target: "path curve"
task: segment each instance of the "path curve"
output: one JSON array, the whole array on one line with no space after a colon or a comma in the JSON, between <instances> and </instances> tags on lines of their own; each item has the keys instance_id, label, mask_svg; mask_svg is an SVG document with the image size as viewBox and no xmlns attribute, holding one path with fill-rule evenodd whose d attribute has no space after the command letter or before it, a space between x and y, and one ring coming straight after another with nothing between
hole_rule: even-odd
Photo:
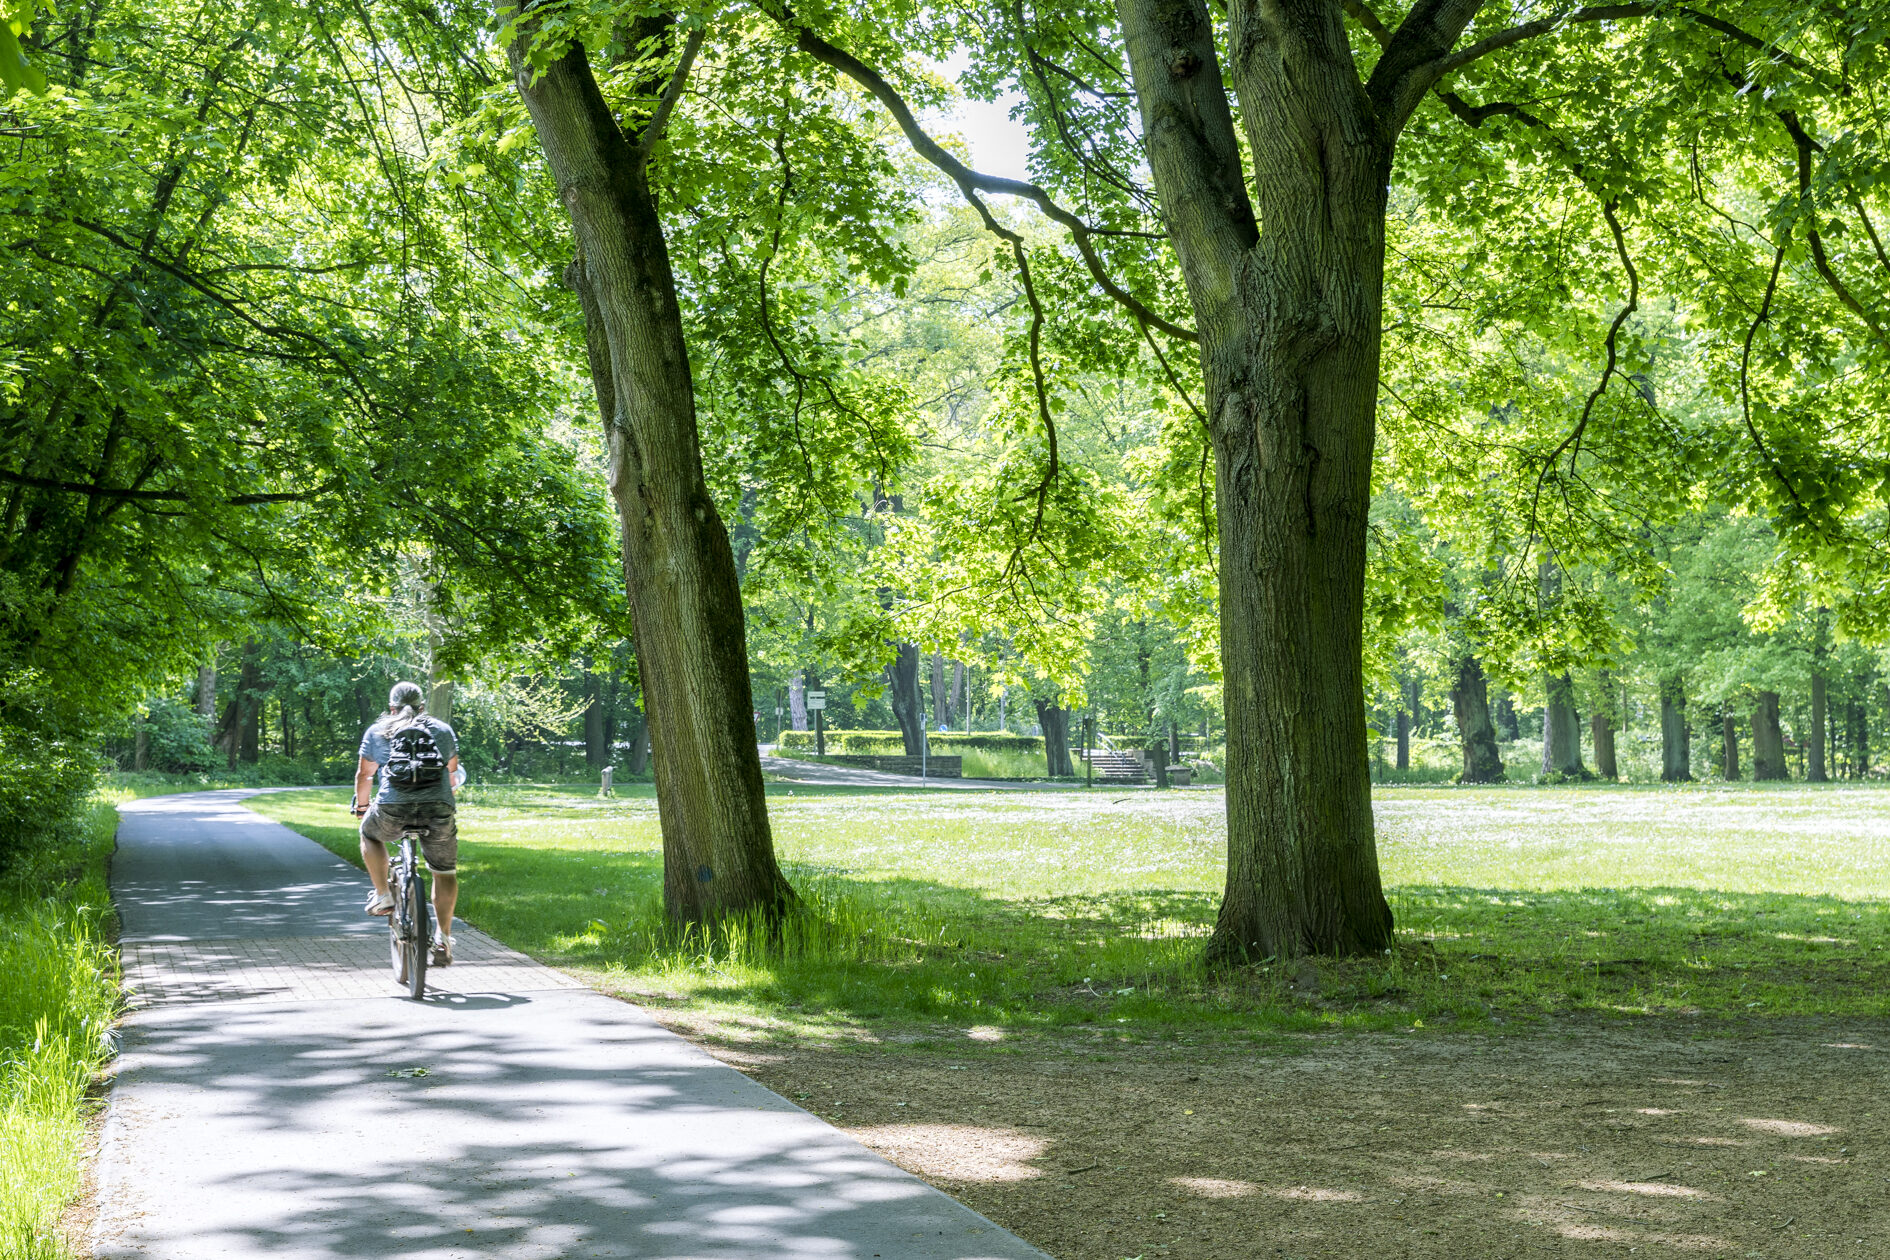
<instances>
[{"instance_id":1,"label":"path curve","mask_svg":"<svg viewBox=\"0 0 1890 1260\"><path fill-rule=\"evenodd\" d=\"M361 913L365 877L316 844L242 806L243 791L146 799L124 805L112 875L131 1005L100 1147L94 1253L101 1260L202 1260L267 1256L279 1260L637 1257L651 1260L1049 1260L1039 1251L656 1024L643 1010L601 995L461 924L455 934L463 961L433 974L440 986L421 1004L400 998L387 967L385 929Z\"/></svg>"}]
</instances>

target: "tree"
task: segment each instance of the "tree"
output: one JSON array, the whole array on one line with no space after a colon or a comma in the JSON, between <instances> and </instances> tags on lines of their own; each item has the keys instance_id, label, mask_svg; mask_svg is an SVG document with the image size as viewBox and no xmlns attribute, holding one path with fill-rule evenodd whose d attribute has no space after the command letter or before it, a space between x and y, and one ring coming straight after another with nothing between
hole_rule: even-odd
<instances>
[{"instance_id":1,"label":"tree","mask_svg":"<svg viewBox=\"0 0 1890 1260\"><path fill-rule=\"evenodd\" d=\"M1495 783L1504 781L1504 769L1498 748L1487 695L1487 680L1480 661L1474 655L1466 655L1459 661L1451 694L1453 712L1462 744L1463 769L1459 781L1466 783Z\"/></svg>"},{"instance_id":2,"label":"tree","mask_svg":"<svg viewBox=\"0 0 1890 1260\"><path fill-rule=\"evenodd\" d=\"M631 35L632 46L656 45L670 73L645 81L658 106L626 133L602 94L582 43L544 40L538 22L505 0L496 9L508 32L511 69L573 225L578 254L567 274L582 303L593 385L610 452L609 485L623 524L623 560L650 735L664 844L666 913L677 922L711 921L742 911L778 917L795 899L775 860L754 733L742 600L730 538L704 478L689 357L663 228L646 170L702 41L699 32L684 33L669 18L643 19Z\"/></svg>"}]
</instances>

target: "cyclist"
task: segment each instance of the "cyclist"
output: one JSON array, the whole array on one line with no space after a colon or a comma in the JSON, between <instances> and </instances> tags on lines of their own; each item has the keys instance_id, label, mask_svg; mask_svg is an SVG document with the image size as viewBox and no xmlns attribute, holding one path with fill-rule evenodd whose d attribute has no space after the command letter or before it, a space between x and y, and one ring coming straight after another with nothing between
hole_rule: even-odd
<instances>
[{"instance_id":1,"label":"cyclist","mask_svg":"<svg viewBox=\"0 0 1890 1260\"><path fill-rule=\"evenodd\" d=\"M456 863L457 846L454 787L460 781L456 737L450 725L425 713L425 694L418 684L402 681L391 688L387 712L366 730L360 745L353 813L360 818L361 854L373 886L366 908L368 914L385 916L392 912L393 900L389 886L387 844L397 843L405 826L427 827L421 846L426 865L432 874L433 900L438 926L430 957L432 967L452 963L452 917L457 894ZM371 785L378 771L381 785L369 804Z\"/></svg>"}]
</instances>

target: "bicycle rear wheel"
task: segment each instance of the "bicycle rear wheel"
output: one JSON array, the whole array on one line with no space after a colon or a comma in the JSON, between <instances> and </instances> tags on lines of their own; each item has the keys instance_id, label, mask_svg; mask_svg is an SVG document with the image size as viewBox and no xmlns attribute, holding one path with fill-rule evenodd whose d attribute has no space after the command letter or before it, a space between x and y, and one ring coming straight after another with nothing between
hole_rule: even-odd
<instances>
[{"instance_id":1,"label":"bicycle rear wheel","mask_svg":"<svg viewBox=\"0 0 1890 1260\"><path fill-rule=\"evenodd\" d=\"M425 983L430 943L430 920L426 887L421 872L421 863L416 859L409 867L406 892L411 918L411 929L407 935L408 954L405 979L412 1000L421 1000L425 993Z\"/></svg>"}]
</instances>

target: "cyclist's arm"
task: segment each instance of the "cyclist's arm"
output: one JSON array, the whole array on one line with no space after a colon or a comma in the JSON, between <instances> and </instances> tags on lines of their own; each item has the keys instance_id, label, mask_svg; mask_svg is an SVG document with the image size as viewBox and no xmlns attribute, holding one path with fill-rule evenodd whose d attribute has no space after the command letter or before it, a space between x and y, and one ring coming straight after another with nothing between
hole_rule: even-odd
<instances>
[{"instance_id":1,"label":"cyclist's arm","mask_svg":"<svg viewBox=\"0 0 1890 1260\"><path fill-rule=\"evenodd\" d=\"M355 814L364 813L372 798L373 778L380 764L365 757L360 757L354 787Z\"/></svg>"},{"instance_id":2,"label":"cyclist's arm","mask_svg":"<svg viewBox=\"0 0 1890 1260\"><path fill-rule=\"evenodd\" d=\"M449 786L449 793L456 798L457 790L457 776L460 765L460 760L456 754L449 760L446 769L446 779Z\"/></svg>"}]
</instances>

